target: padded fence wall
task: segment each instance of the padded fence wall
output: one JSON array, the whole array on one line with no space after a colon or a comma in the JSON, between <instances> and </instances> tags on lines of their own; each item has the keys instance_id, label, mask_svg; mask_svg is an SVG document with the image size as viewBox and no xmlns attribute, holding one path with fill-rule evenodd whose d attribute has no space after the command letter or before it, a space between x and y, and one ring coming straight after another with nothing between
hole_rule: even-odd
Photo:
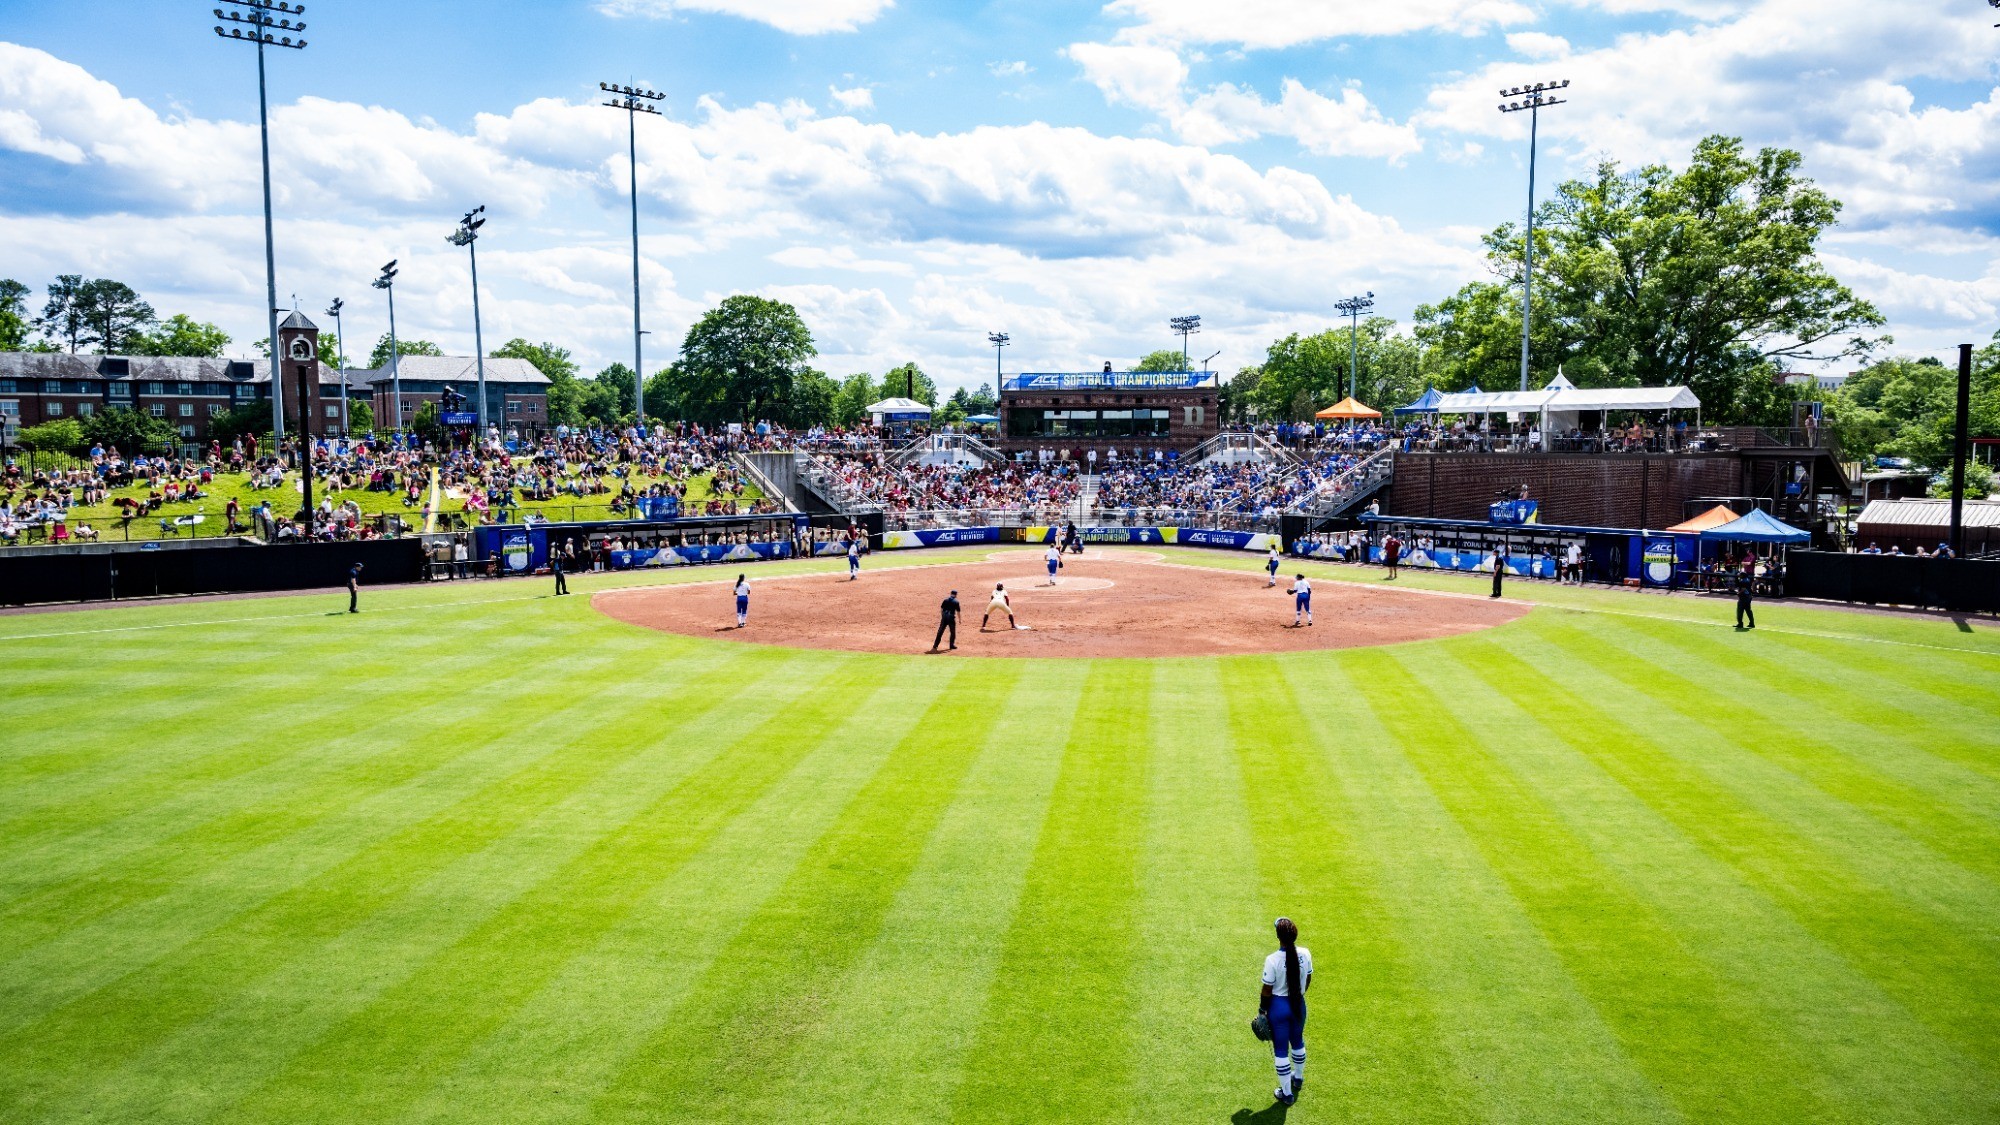
<instances>
[{"instance_id":1,"label":"padded fence wall","mask_svg":"<svg viewBox=\"0 0 2000 1125\"><path fill-rule=\"evenodd\" d=\"M1787 556L1786 591L1788 595L1858 603L1909 606L1968 612L2000 613L2000 561L1805 551L1792 551Z\"/></svg>"},{"instance_id":2,"label":"padded fence wall","mask_svg":"<svg viewBox=\"0 0 2000 1125\"><path fill-rule=\"evenodd\" d=\"M233 543L171 550L104 551L84 554L15 556L0 554L0 605L107 600L195 594L262 592L330 588L344 585L352 563L363 563L365 585L418 581L422 577L424 560L420 539L401 539L346 543L242 546Z\"/></svg>"}]
</instances>

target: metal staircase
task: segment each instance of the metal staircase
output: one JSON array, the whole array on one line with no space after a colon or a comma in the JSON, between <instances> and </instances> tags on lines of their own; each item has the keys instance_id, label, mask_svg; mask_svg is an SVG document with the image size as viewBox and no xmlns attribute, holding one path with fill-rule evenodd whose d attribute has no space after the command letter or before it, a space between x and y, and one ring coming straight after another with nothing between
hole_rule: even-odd
<instances>
[{"instance_id":1,"label":"metal staircase","mask_svg":"<svg viewBox=\"0 0 2000 1125\"><path fill-rule=\"evenodd\" d=\"M1297 508L1300 513L1315 518L1330 518L1343 515L1364 503L1393 480L1394 449L1385 446L1343 472L1322 482Z\"/></svg>"}]
</instances>

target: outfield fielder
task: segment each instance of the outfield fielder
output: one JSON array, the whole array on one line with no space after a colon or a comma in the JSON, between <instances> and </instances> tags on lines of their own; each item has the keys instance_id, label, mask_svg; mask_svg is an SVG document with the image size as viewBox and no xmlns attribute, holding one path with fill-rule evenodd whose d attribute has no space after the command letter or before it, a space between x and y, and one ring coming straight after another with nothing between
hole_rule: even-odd
<instances>
[{"instance_id":1,"label":"outfield fielder","mask_svg":"<svg viewBox=\"0 0 2000 1125\"><path fill-rule=\"evenodd\" d=\"M1295 598L1295 616L1294 627L1299 627L1303 617L1303 624L1310 627L1313 623L1311 604L1311 584L1304 574L1296 574L1292 591Z\"/></svg>"},{"instance_id":2,"label":"outfield fielder","mask_svg":"<svg viewBox=\"0 0 2000 1125\"><path fill-rule=\"evenodd\" d=\"M1308 1057L1302 1032L1307 1018L1306 999L1313 973L1311 951L1297 944L1298 932L1296 924L1288 918L1280 918L1273 924L1280 947L1265 959L1261 977L1260 1011L1269 1019L1278 1082L1276 1100L1287 1107L1295 1102L1303 1084L1303 1068Z\"/></svg>"},{"instance_id":3,"label":"outfield fielder","mask_svg":"<svg viewBox=\"0 0 2000 1125\"><path fill-rule=\"evenodd\" d=\"M734 586L735 604L737 622L736 627L740 629L746 627L750 593L746 575L739 574Z\"/></svg>"},{"instance_id":4,"label":"outfield fielder","mask_svg":"<svg viewBox=\"0 0 2000 1125\"><path fill-rule=\"evenodd\" d=\"M997 611L1004 613L1008 619L1010 630L1019 628L1012 610L1009 596L1004 589L1004 584L997 583L982 618L981 632L987 631L987 624L991 614Z\"/></svg>"}]
</instances>

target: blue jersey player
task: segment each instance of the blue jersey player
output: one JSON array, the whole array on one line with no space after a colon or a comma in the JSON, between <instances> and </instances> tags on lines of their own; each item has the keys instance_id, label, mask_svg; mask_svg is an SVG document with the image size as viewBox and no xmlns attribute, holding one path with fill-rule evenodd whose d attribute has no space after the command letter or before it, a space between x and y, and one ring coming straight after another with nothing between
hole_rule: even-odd
<instances>
[{"instance_id":1,"label":"blue jersey player","mask_svg":"<svg viewBox=\"0 0 2000 1125\"><path fill-rule=\"evenodd\" d=\"M737 622L736 627L740 629L747 625L747 619L750 595L750 589L745 575L739 574L734 586L735 604Z\"/></svg>"},{"instance_id":2,"label":"blue jersey player","mask_svg":"<svg viewBox=\"0 0 2000 1125\"><path fill-rule=\"evenodd\" d=\"M860 544L858 539L850 537L847 544L847 558L851 581L858 579L858 575L860 568Z\"/></svg>"},{"instance_id":3,"label":"blue jersey player","mask_svg":"<svg viewBox=\"0 0 2000 1125\"><path fill-rule=\"evenodd\" d=\"M1294 628L1302 623L1306 626L1311 626L1313 622L1311 603L1311 588L1309 580L1302 574L1297 574L1292 590L1295 600L1295 615Z\"/></svg>"},{"instance_id":4,"label":"blue jersey player","mask_svg":"<svg viewBox=\"0 0 2000 1125\"><path fill-rule=\"evenodd\" d=\"M1278 584L1277 576L1281 563L1279 549L1274 545L1270 549L1266 564L1266 568L1268 576L1267 588L1274 587Z\"/></svg>"}]
</instances>

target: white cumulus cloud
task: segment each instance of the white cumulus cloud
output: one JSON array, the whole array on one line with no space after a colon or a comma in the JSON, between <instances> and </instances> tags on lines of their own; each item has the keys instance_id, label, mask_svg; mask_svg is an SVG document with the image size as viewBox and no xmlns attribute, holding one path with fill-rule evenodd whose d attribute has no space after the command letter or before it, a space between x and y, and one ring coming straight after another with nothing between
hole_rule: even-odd
<instances>
[{"instance_id":1,"label":"white cumulus cloud","mask_svg":"<svg viewBox=\"0 0 2000 1125\"><path fill-rule=\"evenodd\" d=\"M877 18L887 9L893 6L894 0L599 0L598 9L608 15L625 16L666 17L681 12L698 12L728 15L763 23L788 33L806 35L853 31Z\"/></svg>"}]
</instances>

